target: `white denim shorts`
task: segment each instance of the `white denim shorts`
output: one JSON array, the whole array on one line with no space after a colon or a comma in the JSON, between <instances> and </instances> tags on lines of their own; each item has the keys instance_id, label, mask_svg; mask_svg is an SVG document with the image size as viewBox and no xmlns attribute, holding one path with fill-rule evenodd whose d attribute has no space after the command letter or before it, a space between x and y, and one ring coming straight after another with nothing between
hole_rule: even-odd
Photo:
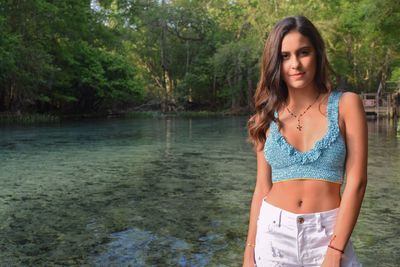
<instances>
[{"instance_id":1,"label":"white denim shorts","mask_svg":"<svg viewBox=\"0 0 400 267\"><path fill-rule=\"evenodd\" d=\"M324 259L328 245L333 234L336 218L339 208L327 211L314 213L300 214L293 213L274 206L263 199L257 223L257 228L255 250L255 261L257 267L302 266L306 267L316 266L320 266ZM349 240L342 256L341 267L362 267L355 254L351 240Z\"/></svg>"}]
</instances>

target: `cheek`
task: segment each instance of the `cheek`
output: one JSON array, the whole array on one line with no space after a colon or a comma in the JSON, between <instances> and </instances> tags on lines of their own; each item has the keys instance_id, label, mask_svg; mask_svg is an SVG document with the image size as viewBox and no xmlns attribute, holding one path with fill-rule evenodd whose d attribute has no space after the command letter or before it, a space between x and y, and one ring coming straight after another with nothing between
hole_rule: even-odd
<instances>
[{"instance_id":1,"label":"cheek","mask_svg":"<svg viewBox=\"0 0 400 267\"><path fill-rule=\"evenodd\" d=\"M284 61L282 61L281 66L280 74L283 79L286 79L288 74L288 63Z\"/></svg>"},{"instance_id":2,"label":"cheek","mask_svg":"<svg viewBox=\"0 0 400 267\"><path fill-rule=\"evenodd\" d=\"M315 72L316 66L316 59L314 58L309 58L307 64L309 69L314 70Z\"/></svg>"},{"instance_id":3,"label":"cheek","mask_svg":"<svg viewBox=\"0 0 400 267\"><path fill-rule=\"evenodd\" d=\"M303 61L303 66L306 71L307 71L310 76L314 77L316 72L316 64L315 60L310 58L311 59L305 59L307 60Z\"/></svg>"},{"instance_id":4,"label":"cheek","mask_svg":"<svg viewBox=\"0 0 400 267\"><path fill-rule=\"evenodd\" d=\"M312 62L310 65L311 73L314 78L315 78L316 70L316 62Z\"/></svg>"}]
</instances>

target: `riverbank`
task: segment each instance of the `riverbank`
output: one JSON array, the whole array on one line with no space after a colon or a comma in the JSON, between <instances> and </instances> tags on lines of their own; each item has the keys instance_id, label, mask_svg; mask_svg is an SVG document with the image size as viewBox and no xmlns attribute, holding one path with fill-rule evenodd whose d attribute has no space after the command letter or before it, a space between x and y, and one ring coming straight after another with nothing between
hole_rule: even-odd
<instances>
[{"instance_id":1,"label":"riverbank","mask_svg":"<svg viewBox=\"0 0 400 267\"><path fill-rule=\"evenodd\" d=\"M47 123L58 123L62 121L95 119L108 118L152 118L175 117L212 117L235 116L242 116L249 115L248 113L241 111L229 111L231 110L213 111L202 110L196 111L187 111L167 112L163 112L159 110L154 110L152 111L128 111L120 112L98 113L74 114L63 115L47 114L42 114L36 113L32 114L14 113L0 113L0 125L9 124L25 125Z\"/></svg>"},{"instance_id":2,"label":"riverbank","mask_svg":"<svg viewBox=\"0 0 400 267\"><path fill-rule=\"evenodd\" d=\"M12 113L0 113L0 125L3 124L16 124L27 125L32 124L49 123L53 123L60 122L60 117L55 115L47 114L40 114L36 113L32 114Z\"/></svg>"}]
</instances>

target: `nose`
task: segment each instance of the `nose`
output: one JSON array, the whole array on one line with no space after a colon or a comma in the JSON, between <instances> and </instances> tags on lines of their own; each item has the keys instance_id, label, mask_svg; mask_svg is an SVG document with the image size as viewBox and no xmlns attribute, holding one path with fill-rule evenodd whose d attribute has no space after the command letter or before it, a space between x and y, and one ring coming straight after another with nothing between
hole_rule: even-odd
<instances>
[{"instance_id":1,"label":"nose","mask_svg":"<svg viewBox=\"0 0 400 267\"><path fill-rule=\"evenodd\" d=\"M291 63L291 68L296 69L299 67L300 63L299 59L297 58L299 57L294 56L293 58L292 56Z\"/></svg>"}]
</instances>

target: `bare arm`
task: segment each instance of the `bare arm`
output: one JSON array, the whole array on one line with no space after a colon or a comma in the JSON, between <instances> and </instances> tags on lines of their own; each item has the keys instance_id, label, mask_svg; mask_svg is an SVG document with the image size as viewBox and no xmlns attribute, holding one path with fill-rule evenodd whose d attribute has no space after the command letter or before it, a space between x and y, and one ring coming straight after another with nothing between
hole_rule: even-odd
<instances>
[{"instance_id":1,"label":"bare arm","mask_svg":"<svg viewBox=\"0 0 400 267\"><path fill-rule=\"evenodd\" d=\"M263 144L259 144L257 148L257 171L256 184L252 199L251 205L249 222L248 233L244 255L243 266L254 266L254 249L257 226L257 221L259 214L260 209L263 199L267 194L272 187L271 176L271 167L265 159L263 151ZM251 243L251 246L246 245Z\"/></svg>"},{"instance_id":2,"label":"bare arm","mask_svg":"<svg viewBox=\"0 0 400 267\"><path fill-rule=\"evenodd\" d=\"M345 167L347 180L345 189L343 193L341 202L335 226L334 233L336 236L331 243L332 246L341 250L345 248L354 228L359 214L367 184L367 157L368 152L367 127L364 108L361 100L357 94L347 92L342 96L341 111L345 126L345 135L347 150L347 155ZM332 249L328 249L327 255L331 253L338 253Z\"/></svg>"}]
</instances>

